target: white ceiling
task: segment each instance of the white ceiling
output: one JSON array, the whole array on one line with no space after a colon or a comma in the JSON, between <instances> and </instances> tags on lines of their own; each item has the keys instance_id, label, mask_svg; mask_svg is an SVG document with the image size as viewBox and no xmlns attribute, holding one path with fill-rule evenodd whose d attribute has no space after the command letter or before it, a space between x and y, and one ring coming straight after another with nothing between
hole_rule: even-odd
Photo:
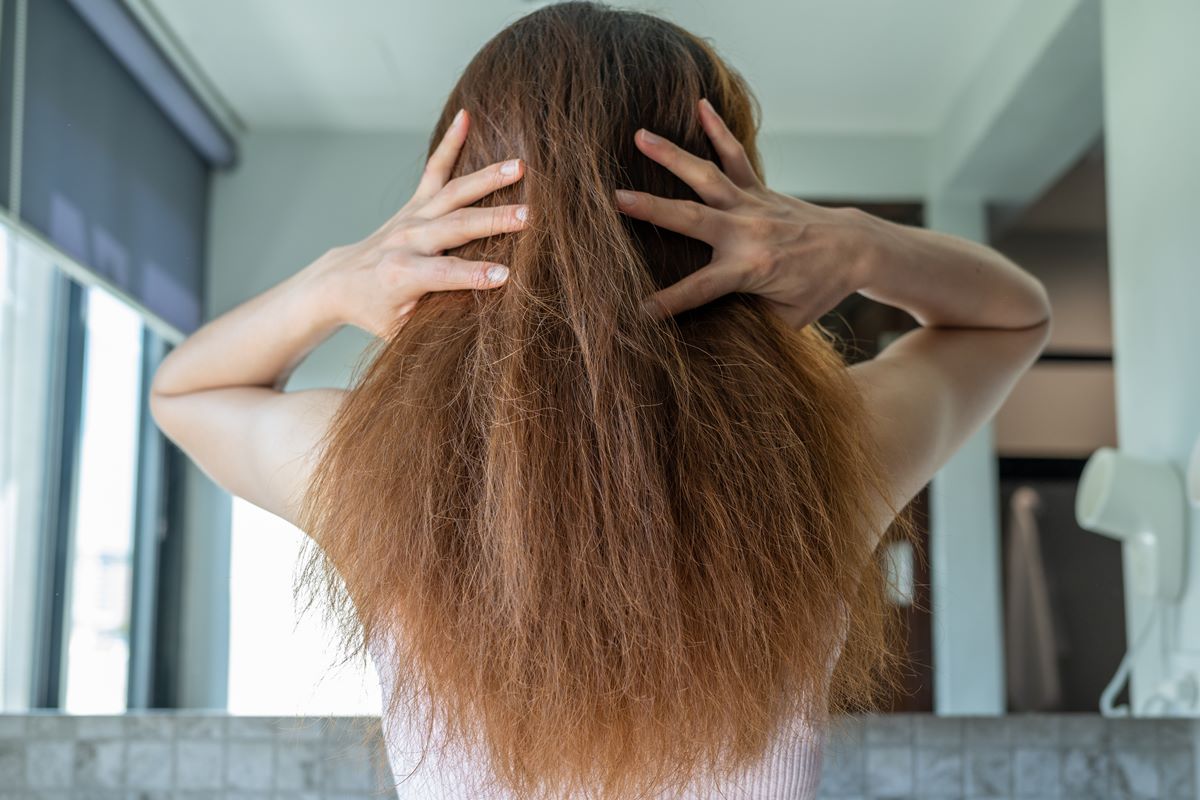
<instances>
[{"instance_id":1,"label":"white ceiling","mask_svg":"<svg viewBox=\"0 0 1200 800\"><path fill-rule=\"evenodd\" d=\"M146 0L126 0L147 7L183 53L247 128L308 128L358 130L427 130L458 74L481 45L505 24L545 3L538 0ZM873 133L927 134L936 129L959 88L963 86L1023 0L737 0L632 0L628 5L662 14L712 42L747 78L762 102L765 129L772 132Z\"/></svg>"}]
</instances>

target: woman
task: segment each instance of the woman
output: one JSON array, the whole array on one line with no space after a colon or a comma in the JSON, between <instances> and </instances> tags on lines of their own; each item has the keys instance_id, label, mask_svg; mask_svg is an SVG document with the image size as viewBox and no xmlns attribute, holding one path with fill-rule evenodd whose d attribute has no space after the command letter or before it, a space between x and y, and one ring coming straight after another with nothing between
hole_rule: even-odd
<instances>
[{"instance_id":1,"label":"woman","mask_svg":"<svg viewBox=\"0 0 1200 800\"><path fill-rule=\"evenodd\" d=\"M702 40L656 17L583 3L543 7L496 35L465 69L436 127L427 167L410 202L366 240L330 250L297 274L204 326L169 355L155 377L152 410L161 428L225 488L301 526L313 543L299 583L339 619L347 650L372 655L385 693L384 730L400 792L413 797L811 797L816 790L822 732L837 712L868 705L896 657L875 544L937 468L993 413L1045 344L1050 307L1038 281L984 245L882 221L852 209L823 209L767 189L756 146L755 108L747 87ZM814 322L853 291L905 310L922 324L873 359L848 369ZM281 391L293 366L342 323L382 337L369 365L352 390Z\"/></svg>"}]
</instances>

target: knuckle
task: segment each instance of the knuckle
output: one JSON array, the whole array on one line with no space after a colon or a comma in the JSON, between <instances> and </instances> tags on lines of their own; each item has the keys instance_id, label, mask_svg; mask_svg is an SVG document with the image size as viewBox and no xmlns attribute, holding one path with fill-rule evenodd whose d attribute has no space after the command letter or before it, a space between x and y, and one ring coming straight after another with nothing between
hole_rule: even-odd
<instances>
[{"instance_id":1,"label":"knuckle","mask_svg":"<svg viewBox=\"0 0 1200 800\"><path fill-rule=\"evenodd\" d=\"M704 184L710 186L719 184L723 178L723 172L713 161L706 161L702 168L701 179Z\"/></svg>"},{"instance_id":2,"label":"knuckle","mask_svg":"<svg viewBox=\"0 0 1200 800\"><path fill-rule=\"evenodd\" d=\"M684 200L681 208L684 220L688 224L694 227L698 227L705 220L705 207L701 204L695 201L689 200Z\"/></svg>"},{"instance_id":3,"label":"knuckle","mask_svg":"<svg viewBox=\"0 0 1200 800\"><path fill-rule=\"evenodd\" d=\"M746 271L747 277L756 282L770 278L775 273L776 263L775 254L771 248L765 247L758 247L751 251L746 261Z\"/></svg>"}]
</instances>

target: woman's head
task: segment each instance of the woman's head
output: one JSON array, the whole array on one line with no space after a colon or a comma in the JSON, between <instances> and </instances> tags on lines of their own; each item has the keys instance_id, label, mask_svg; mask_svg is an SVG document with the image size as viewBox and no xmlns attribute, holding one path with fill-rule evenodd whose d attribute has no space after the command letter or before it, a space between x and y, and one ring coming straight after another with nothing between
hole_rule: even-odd
<instances>
[{"instance_id":1,"label":"woman's head","mask_svg":"<svg viewBox=\"0 0 1200 800\"><path fill-rule=\"evenodd\" d=\"M695 194L678 178L637 151L633 134L642 127L666 137L693 152L716 161L715 151L699 125L696 101L706 96L744 146L757 172L762 172L756 141L758 105L741 77L724 63L709 44L672 23L647 14L588 3L551 5L523 18L493 37L474 57L451 92L431 139L430 154L460 107L472 113L471 130L454 174L467 174L505 157L522 157L528 166L524 179L484 200L484 206L523 202L531 206L535 228L589 229L600 216L615 224L613 189L626 187L664 196L695 199ZM660 257L648 258L654 283L670 283L707 261L708 246L649 225L627 222L642 249ZM513 236L462 248L466 252L503 261Z\"/></svg>"},{"instance_id":2,"label":"woman's head","mask_svg":"<svg viewBox=\"0 0 1200 800\"><path fill-rule=\"evenodd\" d=\"M511 278L498 290L430 294L375 352L332 425L300 520L315 544L296 588L324 594L352 655L372 644L389 666L389 712L428 706L443 737L482 747L499 782L520 796L638 797L737 767L761 755L771 735L792 714L812 718L866 700L891 656L880 572L870 556L867 509L877 506L881 484L863 432L863 412L841 359L819 330L792 331L751 296L733 295L665 321L641 313L641 299L706 263L709 246L622 216L613 205L617 187L695 199L690 189L633 147L633 132L644 126L707 158L716 158L698 122L696 102L706 96L740 139L759 173L752 96L706 43L662 19L587 3L548 6L516 22L485 45L455 87L432 137L436 143L460 106L473 118L455 176L513 156L526 160L525 178L483 200L480 205L529 204L530 227L459 247L453 254L508 264Z\"/></svg>"}]
</instances>

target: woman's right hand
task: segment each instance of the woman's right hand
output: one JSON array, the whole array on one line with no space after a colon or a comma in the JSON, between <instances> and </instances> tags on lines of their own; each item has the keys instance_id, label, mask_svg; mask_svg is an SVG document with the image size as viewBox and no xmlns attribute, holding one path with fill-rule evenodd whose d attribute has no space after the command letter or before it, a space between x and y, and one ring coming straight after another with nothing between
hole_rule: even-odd
<instances>
[{"instance_id":1,"label":"woman's right hand","mask_svg":"<svg viewBox=\"0 0 1200 800\"><path fill-rule=\"evenodd\" d=\"M853 208L833 209L817 206L771 190L757 177L743 147L706 100L700 100L700 121L721 159L721 167L643 129L634 136L639 150L686 182L705 202L668 199L645 193L619 190L616 203L624 214L711 244L714 253L710 263L647 299L647 309L671 316L735 291L761 295L794 328L812 323L865 284L867 271L882 239L889 235L886 222Z\"/></svg>"}]
</instances>

